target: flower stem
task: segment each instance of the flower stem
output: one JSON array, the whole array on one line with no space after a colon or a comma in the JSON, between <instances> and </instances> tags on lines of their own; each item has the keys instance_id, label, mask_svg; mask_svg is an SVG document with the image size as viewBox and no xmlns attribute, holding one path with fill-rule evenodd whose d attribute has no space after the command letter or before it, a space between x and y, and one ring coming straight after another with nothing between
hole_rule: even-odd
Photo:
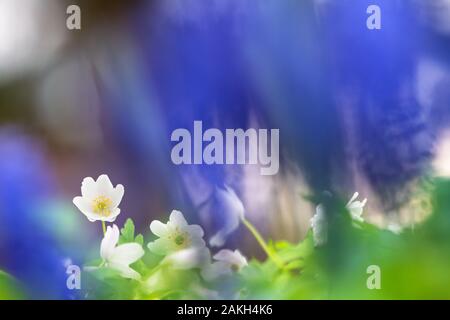
<instances>
[{"instance_id":1,"label":"flower stem","mask_svg":"<svg viewBox=\"0 0 450 320\"><path fill-rule=\"evenodd\" d=\"M107 234L106 233L106 226L105 221L102 221L102 223L103 235Z\"/></svg>"},{"instance_id":2,"label":"flower stem","mask_svg":"<svg viewBox=\"0 0 450 320\"><path fill-rule=\"evenodd\" d=\"M268 246L261 235L258 231L247 219L243 218L241 218L241 219L243 223L252 234L269 258L276 264L278 268L282 269L283 267L283 263L280 259Z\"/></svg>"}]
</instances>

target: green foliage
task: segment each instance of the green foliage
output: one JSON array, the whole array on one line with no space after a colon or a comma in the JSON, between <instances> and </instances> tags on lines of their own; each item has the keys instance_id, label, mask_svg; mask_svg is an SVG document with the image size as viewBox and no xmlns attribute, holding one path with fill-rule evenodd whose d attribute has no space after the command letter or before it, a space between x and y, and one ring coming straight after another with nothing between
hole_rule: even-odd
<instances>
[{"instance_id":1,"label":"green foliage","mask_svg":"<svg viewBox=\"0 0 450 320\"><path fill-rule=\"evenodd\" d=\"M25 296L21 289L20 290L21 286L14 278L8 274L0 270L0 300L14 300L23 299L26 297Z\"/></svg>"},{"instance_id":2,"label":"green foliage","mask_svg":"<svg viewBox=\"0 0 450 320\"><path fill-rule=\"evenodd\" d=\"M135 236L135 226L133 221L129 217L126 221L123 228L121 230L121 234L119 240L119 245L121 244L135 242L141 245L145 244L144 243L144 239L142 234L139 234Z\"/></svg>"}]
</instances>

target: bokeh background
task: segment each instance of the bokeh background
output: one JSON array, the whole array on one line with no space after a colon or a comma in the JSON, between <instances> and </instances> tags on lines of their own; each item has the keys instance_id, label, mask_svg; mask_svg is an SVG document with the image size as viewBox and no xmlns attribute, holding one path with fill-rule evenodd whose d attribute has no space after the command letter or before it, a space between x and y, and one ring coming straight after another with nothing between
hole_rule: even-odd
<instances>
[{"instance_id":1,"label":"bokeh background","mask_svg":"<svg viewBox=\"0 0 450 320\"><path fill-rule=\"evenodd\" d=\"M78 298L66 289L65 265L70 262L82 265L86 258L97 254L101 233L99 225L88 222L71 203L79 193L83 177L108 174L114 184L124 184L125 194L117 222L120 226L130 216L140 232L146 233L153 218L165 220L172 209L182 210L192 223L204 226L207 239L227 221L215 198L214 187L226 184L235 189L243 201L248 216L268 239L298 241L305 236L314 207L304 196L329 191L348 199L355 190L369 199L365 213L366 219L380 226L417 224L426 218L412 206L417 186L429 175L450 176L450 0L285 0L211 0L111 1L0 0L0 268L25 284L28 296L34 298ZM174 166L170 159L170 133L177 128L192 128L193 120L202 120L204 128L280 128L280 172L275 176L260 176L258 166ZM238 247L249 257L265 257L247 233L237 230L226 246ZM382 29L371 31L366 28L366 8L376 3L382 8ZM78 3L82 14L82 29L69 31L66 27L66 7Z\"/></svg>"}]
</instances>

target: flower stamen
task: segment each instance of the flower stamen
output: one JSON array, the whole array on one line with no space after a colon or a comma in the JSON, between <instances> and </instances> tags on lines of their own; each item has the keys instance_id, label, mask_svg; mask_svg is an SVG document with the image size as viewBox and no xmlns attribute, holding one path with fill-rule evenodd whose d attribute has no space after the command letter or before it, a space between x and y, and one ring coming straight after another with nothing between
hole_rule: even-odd
<instances>
[{"instance_id":1,"label":"flower stamen","mask_svg":"<svg viewBox=\"0 0 450 320\"><path fill-rule=\"evenodd\" d=\"M95 213L105 217L107 217L111 215L112 200L110 198L103 196L98 196L93 200L92 204L93 206L93 210Z\"/></svg>"}]
</instances>

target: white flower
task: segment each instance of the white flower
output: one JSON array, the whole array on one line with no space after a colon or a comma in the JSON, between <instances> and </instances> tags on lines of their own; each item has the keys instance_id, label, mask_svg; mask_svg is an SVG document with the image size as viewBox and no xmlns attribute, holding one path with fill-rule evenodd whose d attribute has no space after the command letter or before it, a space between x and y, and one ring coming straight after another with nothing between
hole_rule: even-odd
<instances>
[{"instance_id":1,"label":"white flower","mask_svg":"<svg viewBox=\"0 0 450 320\"><path fill-rule=\"evenodd\" d=\"M327 222L324 208L322 204L318 204L316 208L316 212L314 216L310 219L311 226L313 231L313 235L315 246L319 246L325 244L327 241L328 236L327 233Z\"/></svg>"},{"instance_id":2,"label":"white flower","mask_svg":"<svg viewBox=\"0 0 450 320\"><path fill-rule=\"evenodd\" d=\"M166 265L170 265L173 269L186 270L194 268L199 268L210 262L210 253L208 248L204 247L192 247L186 249L180 250L170 254L166 257L165 257L161 263Z\"/></svg>"},{"instance_id":3,"label":"white flower","mask_svg":"<svg viewBox=\"0 0 450 320\"><path fill-rule=\"evenodd\" d=\"M247 260L238 250L233 251L226 249L222 249L212 258L217 261L213 263L204 267L201 274L205 280L210 281L214 280L220 277L230 275L233 271L238 272L244 267L248 265Z\"/></svg>"},{"instance_id":4,"label":"white flower","mask_svg":"<svg viewBox=\"0 0 450 320\"><path fill-rule=\"evenodd\" d=\"M228 235L238 228L240 220L244 218L244 212L245 210L242 202L236 194L234 190L226 185L225 184L224 188L220 188L216 187L216 197L222 209L226 219L225 225L215 234L211 238L208 243L212 246L219 247L224 244Z\"/></svg>"},{"instance_id":5,"label":"white flower","mask_svg":"<svg viewBox=\"0 0 450 320\"><path fill-rule=\"evenodd\" d=\"M152 232L160 238L148 244L149 250L160 255L167 255L182 250L190 248L202 248L206 246L203 237L204 233L202 228L198 225L188 225L181 211L173 210L166 225L157 220L153 221L150 226Z\"/></svg>"},{"instance_id":6,"label":"white flower","mask_svg":"<svg viewBox=\"0 0 450 320\"><path fill-rule=\"evenodd\" d=\"M367 198L362 201L356 200L360 193L356 192L355 192L350 200L347 204L346 207L349 211L352 218L353 219L357 221L363 222L364 220L361 216L363 212L363 209L367 201Z\"/></svg>"},{"instance_id":7,"label":"white flower","mask_svg":"<svg viewBox=\"0 0 450 320\"><path fill-rule=\"evenodd\" d=\"M108 176L106 175L102 175L98 177L97 181L90 177L85 178L82 182L81 191L82 196L78 196L73 199L73 202L82 213L87 217L89 221L93 222L97 220L109 222L114 222L116 218L120 213L120 209L118 207L124 194L124 189L123 185L119 184L114 188Z\"/></svg>"},{"instance_id":8,"label":"white flower","mask_svg":"<svg viewBox=\"0 0 450 320\"><path fill-rule=\"evenodd\" d=\"M391 223L387 225L387 230L393 232L391 233L397 234L397 235L402 233L403 229L403 228L400 224L396 223Z\"/></svg>"},{"instance_id":9,"label":"white flower","mask_svg":"<svg viewBox=\"0 0 450 320\"><path fill-rule=\"evenodd\" d=\"M112 228L109 225L101 243L100 254L105 262L105 266L120 272L124 278L139 279L140 277L139 273L132 269L129 265L139 260L144 254L142 246L137 243L127 243L116 246L118 242L120 233L118 227L114 224Z\"/></svg>"}]
</instances>

